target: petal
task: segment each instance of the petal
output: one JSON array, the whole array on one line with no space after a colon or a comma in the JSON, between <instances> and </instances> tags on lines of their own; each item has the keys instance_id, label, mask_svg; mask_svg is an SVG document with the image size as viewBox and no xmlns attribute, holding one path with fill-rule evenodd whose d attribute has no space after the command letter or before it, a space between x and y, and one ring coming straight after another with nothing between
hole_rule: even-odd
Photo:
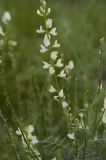
<instances>
[{"instance_id":1,"label":"petal","mask_svg":"<svg viewBox=\"0 0 106 160\"><path fill-rule=\"evenodd\" d=\"M51 46L50 45L50 35L45 34L44 39L44 45L47 47Z\"/></svg>"},{"instance_id":2,"label":"petal","mask_svg":"<svg viewBox=\"0 0 106 160\"><path fill-rule=\"evenodd\" d=\"M50 32L51 35L56 36L57 36L56 27L52 28L52 30Z\"/></svg>"},{"instance_id":3,"label":"petal","mask_svg":"<svg viewBox=\"0 0 106 160\"><path fill-rule=\"evenodd\" d=\"M50 75L54 74L55 73L55 69L52 67L50 67L49 70Z\"/></svg>"},{"instance_id":4,"label":"petal","mask_svg":"<svg viewBox=\"0 0 106 160\"><path fill-rule=\"evenodd\" d=\"M52 26L52 19L47 19L46 23L46 27L49 28L53 27Z\"/></svg>"},{"instance_id":5,"label":"petal","mask_svg":"<svg viewBox=\"0 0 106 160\"><path fill-rule=\"evenodd\" d=\"M51 93L55 93L56 91L56 89L51 85L50 84L49 92Z\"/></svg>"},{"instance_id":6,"label":"petal","mask_svg":"<svg viewBox=\"0 0 106 160\"><path fill-rule=\"evenodd\" d=\"M11 16L9 12L7 11L5 11L2 17L2 21L5 25L6 24L10 21L11 21Z\"/></svg>"},{"instance_id":7,"label":"petal","mask_svg":"<svg viewBox=\"0 0 106 160\"><path fill-rule=\"evenodd\" d=\"M56 60L57 58L58 51L54 51L52 52L51 53L51 58L52 60Z\"/></svg>"},{"instance_id":8,"label":"petal","mask_svg":"<svg viewBox=\"0 0 106 160\"><path fill-rule=\"evenodd\" d=\"M63 60L59 59L58 58L56 65L58 67L63 67L63 63L61 61Z\"/></svg>"},{"instance_id":9,"label":"petal","mask_svg":"<svg viewBox=\"0 0 106 160\"><path fill-rule=\"evenodd\" d=\"M50 66L50 64L46 63L48 62L43 61L43 69L48 69Z\"/></svg>"},{"instance_id":10,"label":"petal","mask_svg":"<svg viewBox=\"0 0 106 160\"><path fill-rule=\"evenodd\" d=\"M31 125L29 125L28 128L28 133L32 133L34 131L34 127Z\"/></svg>"},{"instance_id":11,"label":"petal","mask_svg":"<svg viewBox=\"0 0 106 160\"><path fill-rule=\"evenodd\" d=\"M37 13L39 16L43 16L43 14L38 10L37 9Z\"/></svg>"},{"instance_id":12,"label":"petal","mask_svg":"<svg viewBox=\"0 0 106 160\"><path fill-rule=\"evenodd\" d=\"M67 136L69 139L74 140L75 138L75 137L74 133L68 133Z\"/></svg>"}]
</instances>

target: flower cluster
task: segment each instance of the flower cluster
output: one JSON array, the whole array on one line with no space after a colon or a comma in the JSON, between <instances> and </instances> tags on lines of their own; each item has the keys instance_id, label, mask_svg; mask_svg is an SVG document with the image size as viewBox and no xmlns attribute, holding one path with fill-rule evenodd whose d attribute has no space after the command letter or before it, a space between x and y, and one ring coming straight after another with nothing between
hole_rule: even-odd
<instances>
[{"instance_id":1,"label":"flower cluster","mask_svg":"<svg viewBox=\"0 0 106 160\"><path fill-rule=\"evenodd\" d=\"M50 8L47 8L46 3L44 0L41 0L41 5L39 10L37 10L37 14L42 17L44 18L45 25L44 26L40 25L39 29L36 30L37 33L42 34L44 35L43 42L44 43L39 46L41 47L40 50L41 53L45 53L49 54L50 60L50 62L44 61L43 62L43 69L48 70L50 76L54 77L54 79L59 79L60 82L60 79L68 79L69 77L70 71L74 68L74 64L72 60L70 61L69 61L68 65L64 65L63 58L62 59L62 54L59 53L59 49L61 45L58 41L57 38L58 33L57 32L57 28L55 27L53 27L53 20L50 18L48 18L49 14L50 14L51 10ZM51 84L48 90L49 90L50 93L53 94L54 100L61 102L63 107L64 108L68 107L69 104L68 103L65 99L64 88L60 87L59 86L55 84Z\"/></svg>"},{"instance_id":2,"label":"flower cluster","mask_svg":"<svg viewBox=\"0 0 106 160\"><path fill-rule=\"evenodd\" d=\"M0 26L0 49L2 49L4 47L5 43L5 37L6 35L4 30L1 24ZM5 25L7 25L11 20L11 16L9 12L7 11L5 11L2 16L1 18L1 22ZM13 40L8 40L8 42L7 42L9 46L14 47L17 45L17 42Z\"/></svg>"},{"instance_id":3,"label":"flower cluster","mask_svg":"<svg viewBox=\"0 0 106 160\"><path fill-rule=\"evenodd\" d=\"M32 134L34 131L34 127L31 125L29 125L29 126L25 128L24 133L25 131L25 137L27 137L27 140L30 141L30 144L37 144L38 142L38 141L37 137L32 135ZM19 135L21 135L22 137L21 136L23 144L24 148L26 148L26 146L23 136L19 128L18 129L17 131L16 129L16 134Z\"/></svg>"},{"instance_id":4,"label":"flower cluster","mask_svg":"<svg viewBox=\"0 0 106 160\"><path fill-rule=\"evenodd\" d=\"M8 22L11 21L11 16L9 12L5 11L1 18L2 23L6 24L10 23ZM0 27L0 36L3 36L1 37L5 36L5 33L1 25Z\"/></svg>"},{"instance_id":5,"label":"flower cluster","mask_svg":"<svg viewBox=\"0 0 106 160\"><path fill-rule=\"evenodd\" d=\"M4 48L5 42L5 35L6 35L4 30L1 24L0 27L0 50ZM5 11L1 18L1 22L5 25L6 25L10 22L8 21L11 21L11 16L9 12Z\"/></svg>"},{"instance_id":6,"label":"flower cluster","mask_svg":"<svg viewBox=\"0 0 106 160\"><path fill-rule=\"evenodd\" d=\"M9 21L11 21L11 16L9 12L7 11L5 11L2 17L2 21L4 24L8 24Z\"/></svg>"},{"instance_id":7,"label":"flower cluster","mask_svg":"<svg viewBox=\"0 0 106 160\"><path fill-rule=\"evenodd\" d=\"M23 147L28 154L29 152L28 151L29 147L33 150L35 154L38 158L40 160L41 158L40 159L40 154L38 150L36 149L35 145L38 144L39 141L38 140L35 134L33 137L32 133L34 132L34 127L31 125L30 124L27 128L26 126L23 132L19 127L17 131L16 129L16 134L20 136L21 136L22 143Z\"/></svg>"},{"instance_id":8,"label":"flower cluster","mask_svg":"<svg viewBox=\"0 0 106 160\"><path fill-rule=\"evenodd\" d=\"M13 66L14 64L15 60L14 62L14 57L12 53L13 51L13 49L16 45L17 47L17 42L14 40L9 39L6 34L6 33L8 29L8 25L11 20L11 16L9 12L7 11L5 11L2 16L1 18L0 31L0 50L2 51L6 49L4 48L8 48L8 54L10 57L12 61ZM2 54L0 58L0 62L2 65L3 61L3 57L4 58Z\"/></svg>"}]
</instances>

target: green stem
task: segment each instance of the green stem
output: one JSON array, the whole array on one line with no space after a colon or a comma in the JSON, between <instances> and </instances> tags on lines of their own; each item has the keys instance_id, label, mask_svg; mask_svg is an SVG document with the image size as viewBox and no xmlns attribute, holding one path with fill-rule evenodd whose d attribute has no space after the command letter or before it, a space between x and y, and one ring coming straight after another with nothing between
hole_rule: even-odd
<instances>
[{"instance_id":1,"label":"green stem","mask_svg":"<svg viewBox=\"0 0 106 160\"><path fill-rule=\"evenodd\" d=\"M86 129L85 132L85 136L84 149L83 156L83 160L85 160L86 156L85 158L86 155L86 151L87 143L87 138Z\"/></svg>"},{"instance_id":2,"label":"green stem","mask_svg":"<svg viewBox=\"0 0 106 160\"><path fill-rule=\"evenodd\" d=\"M19 154L18 154L16 150L15 143L14 144L13 140L11 136L11 132L10 134L9 128L7 124L6 120L3 115L1 111L0 112L0 117L4 124L5 129L7 133L10 140L11 145L15 156L16 158L16 160L20 160Z\"/></svg>"},{"instance_id":3,"label":"green stem","mask_svg":"<svg viewBox=\"0 0 106 160\"><path fill-rule=\"evenodd\" d=\"M89 137L89 139L96 134L94 133L96 132L98 127L100 123L102 118L105 111L104 109L98 121L96 126L93 131Z\"/></svg>"},{"instance_id":4,"label":"green stem","mask_svg":"<svg viewBox=\"0 0 106 160\"><path fill-rule=\"evenodd\" d=\"M102 82L102 66L103 52L103 47L104 39L102 39L104 38L100 39L100 43L99 56L99 77L98 84L99 82L98 91L98 95L100 93Z\"/></svg>"}]
</instances>

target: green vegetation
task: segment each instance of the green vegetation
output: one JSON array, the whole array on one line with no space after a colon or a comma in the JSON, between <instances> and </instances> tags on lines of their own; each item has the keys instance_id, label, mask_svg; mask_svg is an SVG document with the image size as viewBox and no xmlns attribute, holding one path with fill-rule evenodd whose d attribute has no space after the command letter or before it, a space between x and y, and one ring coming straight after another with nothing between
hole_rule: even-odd
<instances>
[{"instance_id":1,"label":"green vegetation","mask_svg":"<svg viewBox=\"0 0 106 160\"><path fill-rule=\"evenodd\" d=\"M49 160L55 157L59 160L104 160L106 159L106 124L103 124L101 115L104 103L106 80L106 53L106 44L102 37L106 37L106 4L105 0L98 1L96 0L64 0L58 1L48 0L47 4L52 10L51 15L48 17L53 19L53 26L56 26L58 34L57 39L61 43L61 48L60 50L62 59L64 59L64 64L66 64L72 59L74 63L74 68L71 72L69 82L58 79L59 86L63 88L66 92L66 97L69 101L69 105L71 109L64 110L60 104L63 102L63 99L58 102L53 100L53 96L48 91L49 86L52 82L55 86L55 79L48 76L48 72L42 69L42 61L49 61L49 56L40 53L40 47L43 39L42 35L38 35L36 32L40 25L44 25L43 22L42 17L37 16L36 10L39 9L40 3L38 0L0 0L0 18L6 10L11 13L12 20L8 24L4 25L1 17L0 20L0 26L2 26L6 35L4 39L5 43L2 49L0 45L0 126L0 160L15 160L15 155L20 154L20 160L24 160L28 159L27 155L22 146L20 137L18 137L15 133L18 127L22 128L22 133L28 138L27 132L32 133L33 128L25 128L26 126L33 125L35 130L33 134L37 136L39 142L37 146L36 153L32 152L33 147L29 147L27 152L29 157L33 155L38 159L35 155L39 155L45 159ZM75 129L75 137L79 139L79 140L77 145L66 136L71 130L71 123L73 123L70 119L71 112L75 114L75 118L79 113L79 120L82 113L86 115L83 119L85 130ZM85 147L87 142L83 139L90 135L90 141L89 146ZM18 45L11 46L8 40L15 40ZM85 131L89 125L91 131ZM103 89L97 88L101 86L101 81L103 85ZM86 127L86 117L88 121ZM77 148L79 144L83 144L78 148ZM3 38L0 34L0 40Z\"/></svg>"}]
</instances>

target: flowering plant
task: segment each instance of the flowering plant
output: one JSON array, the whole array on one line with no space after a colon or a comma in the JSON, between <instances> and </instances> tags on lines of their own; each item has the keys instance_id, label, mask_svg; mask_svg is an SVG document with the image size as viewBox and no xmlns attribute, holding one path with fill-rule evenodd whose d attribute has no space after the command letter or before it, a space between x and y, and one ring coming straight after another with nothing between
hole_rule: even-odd
<instances>
[{"instance_id":1,"label":"flowering plant","mask_svg":"<svg viewBox=\"0 0 106 160\"><path fill-rule=\"evenodd\" d=\"M55 106L60 106L67 120L67 132L61 143L57 137L53 142L49 142L48 146L54 144L54 148L63 147L68 144L68 148L71 153L70 159L75 160L88 160L93 159L90 149L94 144L106 140L106 134L105 136L106 126L106 103L105 90L102 83L102 58L104 38L100 38L99 61L99 78L98 87L95 98L93 99L91 103L87 100L83 102L82 106L78 104L78 106L72 104L70 98L70 94L71 90L67 86L71 83L72 77L74 77L73 73L76 68L76 65L71 58L67 64L65 64L64 54L61 51L61 44L58 39L58 34L57 29L54 25L52 18L50 17L51 9L47 7L47 4L45 0L40 0L40 8L41 9L37 10L37 15L41 17L43 22L36 31L37 33L42 35L42 43L40 46L40 52L43 58L42 63L43 70L47 71L48 77L48 86L46 91L50 94L52 103L50 104L52 105L59 104ZM4 56L2 51L5 50L5 45L9 44L8 47L13 49L17 44L17 42L13 40L6 40L6 34L3 27L0 25L0 49L1 53L0 62L2 74L2 81L6 98L6 101L11 110L14 121L17 128L15 133L19 136L26 156L28 160L40 160L47 159L43 155L39 146L41 146L41 148L45 147L43 144L48 142L46 140L42 141L38 139L36 135L34 135L34 128L31 124L26 127L21 127L16 115L11 104L7 91L5 87L3 67L4 61ZM17 153L15 144L12 139L11 134L5 119L0 111L0 116L4 123L13 147L14 152L17 160L21 159L18 153ZM11 17L10 13L6 11L1 18L3 25L7 25L11 21ZM51 158L48 159L55 160L60 160L64 158L61 158L53 152ZM97 108L97 102L102 94L102 107ZM93 112L94 114L91 122L90 116L89 115ZM101 134L99 134L100 128L102 128ZM62 142L65 142L64 146L62 146ZM14 63L14 59L13 60Z\"/></svg>"}]
</instances>

